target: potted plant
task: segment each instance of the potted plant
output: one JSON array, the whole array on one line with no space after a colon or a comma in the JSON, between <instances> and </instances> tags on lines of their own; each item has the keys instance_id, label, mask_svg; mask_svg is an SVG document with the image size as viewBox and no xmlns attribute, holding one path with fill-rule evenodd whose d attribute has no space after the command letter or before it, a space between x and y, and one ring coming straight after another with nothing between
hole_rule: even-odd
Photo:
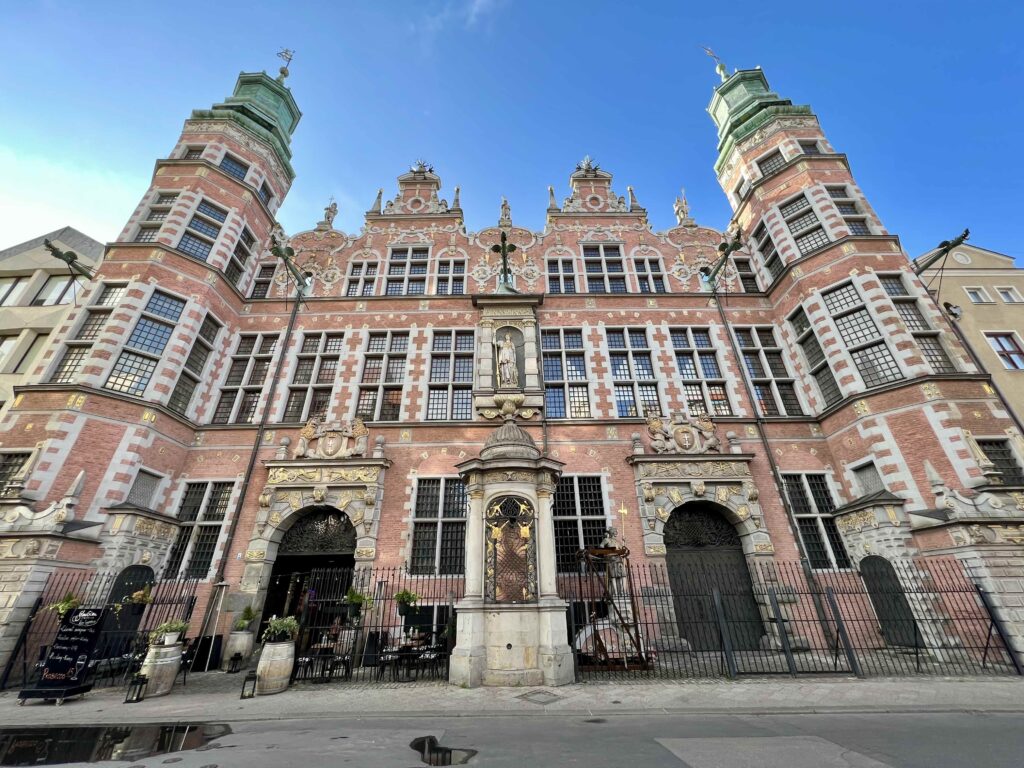
<instances>
[{"instance_id":1,"label":"potted plant","mask_svg":"<svg viewBox=\"0 0 1024 768\"><path fill-rule=\"evenodd\" d=\"M299 631L299 623L295 617L280 617L273 616L267 623L262 639L264 643L257 667L257 680L256 691L259 696L278 693L288 688L294 663L294 640Z\"/></svg>"},{"instance_id":2,"label":"potted plant","mask_svg":"<svg viewBox=\"0 0 1024 768\"><path fill-rule=\"evenodd\" d=\"M394 595L394 599L398 605L398 614L401 616L406 616L410 608L416 605L421 596L407 589L403 589Z\"/></svg>"},{"instance_id":3,"label":"potted plant","mask_svg":"<svg viewBox=\"0 0 1024 768\"><path fill-rule=\"evenodd\" d=\"M145 607L153 602L153 598L151 592L151 587L148 583L143 588L136 591L121 601L131 606L131 614L140 615L145 611Z\"/></svg>"},{"instance_id":4,"label":"potted plant","mask_svg":"<svg viewBox=\"0 0 1024 768\"><path fill-rule=\"evenodd\" d=\"M348 617L354 620L358 619L364 607L368 609L372 606L373 601L371 597L355 589L350 587L345 596L344 601L348 608Z\"/></svg>"},{"instance_id":5,"label":"potted plant","mask_svg":"<svg viewBox=\"0 0 1024 768\"><path fill-rule=\"evenodd\" d=\"M189 623L186 621L178 619L172 619L161 624L156 627L151 634L151 641L155 644L161 641L163 645L168 646L176 644L183 633L188 629Z\"/></svg>"},{"instance_id":6,"label":"potted plant","mask_svg":"<svg viewBox=\"0 0 1024 768\"><path fill-rule=\"evenodd\" d=\"M68 592L60 601L48 605L46 609L55 611L62 620L64 616L68 611L76 609L81 606L81 600L73 592Z\"/></svg>"},{"instance_id":7,"label":"potted plant","mask_svg":"<svg viewBox=\"0 0 1024 768\"><path fill-rule=\"evenodd\" d=\"M222 663L223 669L228 669L232 657L236 654L240 654L243 659L243 663L248 660L254 649L254 632L250 630L252 623L258 615L251 605L247 605L233 622L232 629L228 637Z\"/></svg>"}]
</instances>

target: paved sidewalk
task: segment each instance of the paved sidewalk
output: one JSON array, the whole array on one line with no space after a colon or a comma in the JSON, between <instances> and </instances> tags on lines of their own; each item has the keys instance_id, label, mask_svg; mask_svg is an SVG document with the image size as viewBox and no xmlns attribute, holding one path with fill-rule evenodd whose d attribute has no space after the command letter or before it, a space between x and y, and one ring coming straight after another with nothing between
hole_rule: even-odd
<instances>
[{"instance_id":1,"label":"paved sidewalk","mask_svg":"<svg viewBox=\"0 0 1024 768\"><path fill-rule=\"evenodd\" d=\"M732 714L877 712L1024 712L1024 678L977 679L919 678L859 680L846 678L793 679L786 677L747 679L733 682L721 680L575 684L558 688L492 688L464 689L433 682L373 684L335 683L326 685L300 684L278 695L239 700L243 675L210 672L191 676L186 687L179 682L170 695L124 705L124 688L98 689L82 699L69 701L60 707L36 701L17 707L17 690L0 693L0 722L7 725L209 722L306 718L477 716L538 715L638 715L720 713Z\"/></svg>"}]
</instances>

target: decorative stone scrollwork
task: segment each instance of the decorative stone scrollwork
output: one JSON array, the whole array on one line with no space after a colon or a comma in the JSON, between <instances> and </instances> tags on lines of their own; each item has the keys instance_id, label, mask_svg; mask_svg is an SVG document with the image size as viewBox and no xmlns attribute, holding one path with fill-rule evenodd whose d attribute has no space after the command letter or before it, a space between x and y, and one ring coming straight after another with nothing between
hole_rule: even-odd
<instances>
[{"instance_id":1,"label":"decorative stone scrollwork","mask_svg":"<svg viewBox=\"0 0 1024 768\"><path fill-rule=\"evenodd\" d=\"M293 459L311 458L328 459L348 458L354 456L365 456L366 452L369 432L361 419L357 418L351 422L344 422L325 425L316 417L312 417L300 433L296 447L292 455Z\"/></svg>"},{"instance_id":2,"label":"decorative stone scrollwork","mask_svg":"<svg viewBox=\"0 0 1024 768\"><path fill-rule=\"evenodd\" d=\"M715 427L710 418L705 415L693 421L678 411L672 414L670 421L666 421L663 417L655 415L650 416L647 421L647 429L651 439L651 446L656 453L677 453L688 454L721 453L721 442L715 434Z\"/></svg>"}]
</instances>

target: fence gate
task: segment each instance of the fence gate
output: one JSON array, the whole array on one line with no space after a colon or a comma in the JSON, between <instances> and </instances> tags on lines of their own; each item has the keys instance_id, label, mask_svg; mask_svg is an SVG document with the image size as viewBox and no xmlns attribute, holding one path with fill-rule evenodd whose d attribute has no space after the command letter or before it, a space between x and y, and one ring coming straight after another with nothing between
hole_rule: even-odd
<instances>
[{"instance_id":1,"label":"fence gate","mask_svg":"<svg viewBox=\"0 0 1024 768\"><path fill-rule=\"evenodd\" d=\"M860 563L860 572L879 623L879 630L889 645L916 648L922 641L915 618L903 587L893 565L881 556L867 556Z\"/></svg>"}]
</instances>

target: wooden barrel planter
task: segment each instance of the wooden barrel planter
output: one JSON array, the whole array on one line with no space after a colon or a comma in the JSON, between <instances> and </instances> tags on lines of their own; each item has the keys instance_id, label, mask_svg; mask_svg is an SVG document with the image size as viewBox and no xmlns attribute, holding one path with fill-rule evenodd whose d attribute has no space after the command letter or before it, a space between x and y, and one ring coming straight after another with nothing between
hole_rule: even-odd
<instances>
[{"instance_id":1,"label":"wooden barrel planter","mask_svg":"<svg viewBox=\"0 0 1024 768\"><path fill-rule=\"evenodd\" d=\"M288 688L294 663L294 641L269 643L264 645L257 667L257 682L256 691L257 695L267 695L279 693Z\"/></svg>"},{"instance_id":2,"label":"wooden barrel planter","mask_svg":"<svg viewBox=\"0 0 1024 768\"><path fill-rule=\"evenodd\" d=\"M173 645L150 645L146 657L140 670L140 674L147 676L148 680L145 694L147 698L166 695L171 691L181 667L182 646L179 642Z\"/></svg>"},{"instance_id":3,"label":"wooden barrel planter","mask_svg":"<svg viewBox=\"0 0 1024 768\"><path fill-rule=\"evenodd\" d=\"M253 652L254 646L254 633L251 631L233 631L229 633L224 651L222 655L222 661L221 666L222 670L228 670L231 658L237 653L241 654L243 660L243 664L247 662Z\"/></svg>"}]
</instances>

